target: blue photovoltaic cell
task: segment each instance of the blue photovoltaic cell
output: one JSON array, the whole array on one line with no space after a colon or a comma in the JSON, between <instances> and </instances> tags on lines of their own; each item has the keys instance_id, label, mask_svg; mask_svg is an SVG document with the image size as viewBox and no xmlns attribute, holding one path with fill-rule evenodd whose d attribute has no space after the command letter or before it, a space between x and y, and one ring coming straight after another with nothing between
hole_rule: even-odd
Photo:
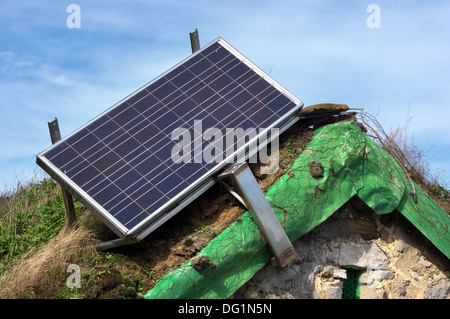
<instances>
[{"instance_id":1,"label":"blue photovoltaic cell","mask_svg":"<svg viewBox=\"0 0 450 319\"><path fill-rule=\"evenodd\" d=\"M225 128L270 128L275 122L298 106L299 102L283 92L250 66L248 61L231 49L223 40L219 39L164 74L119 104L114 106L86 125L39 155L37 162L52 175L59 177L63 184L75 191L87 202L94 203L93 207L101 207L99 214L106 214L127 236L133 228L144 224L149 217L178 196L191 185L213 169L219 163L173 163L171 152L177 141L171 139L171 133L177 128L186 128L194 138L194 121L201 120L203 130L214 127L225 132ZM208 147L208 141L201 141L202 148ZM218 158L226 158L221 154L217 154Z\"/></svg>"}]
</instances>

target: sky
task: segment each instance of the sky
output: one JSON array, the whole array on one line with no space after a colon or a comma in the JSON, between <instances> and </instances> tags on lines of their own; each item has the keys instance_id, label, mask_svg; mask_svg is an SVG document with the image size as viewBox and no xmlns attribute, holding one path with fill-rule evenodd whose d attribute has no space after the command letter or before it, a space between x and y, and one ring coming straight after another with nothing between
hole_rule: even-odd
<instances>
[{"instance_id":1,"label":"sky","mask_svg":"<svg viewBox=\"0 0 450 319\"><path fill-rule=\"evenodd\" d=\"M442 183L450 186L450 1L304 0L235 0L213 1L140 0L104 1L59 0L23 1L2 0L0 4L0 192L11 190L17 183L46 176L35 163L36 155L51 145L47 123L57 117L63 137L75 130L191 54L189 33L198 28L201 47L221 36L307 105L327 102L347 104L350 108L362 108L376 117L386 130L407 126L407 134L424 152L433 172L439 175ZM75 4L79 10L73 10L71 4Z\"/></svg>"}]
</instances>

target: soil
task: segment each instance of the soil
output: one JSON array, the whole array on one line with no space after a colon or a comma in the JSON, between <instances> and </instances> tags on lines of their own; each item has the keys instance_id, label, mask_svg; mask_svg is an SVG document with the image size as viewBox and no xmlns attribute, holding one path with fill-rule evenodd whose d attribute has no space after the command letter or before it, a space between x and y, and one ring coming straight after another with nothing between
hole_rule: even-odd
<instances>
[{"instance_id":1,"label":"soil","mask_svg":"<svg viewBox=\"0 0 450 319\"><path fill-rule=\"evenodd\" d=\"M321 162L319 161L311 161L307 164L309 164L309 168L311 176L318 179L322 177L323 177L324 171L324 169Z\"/></svg>"}]
</instances>

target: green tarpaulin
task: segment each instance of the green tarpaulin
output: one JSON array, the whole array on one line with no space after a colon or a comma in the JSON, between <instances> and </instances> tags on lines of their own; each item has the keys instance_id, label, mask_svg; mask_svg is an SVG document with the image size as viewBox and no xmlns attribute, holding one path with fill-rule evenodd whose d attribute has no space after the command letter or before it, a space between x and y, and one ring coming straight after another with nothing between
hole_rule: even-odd
<instances>
[{"instance_id":1,"label":"green tarpaulin","mask_svg":"<svg viewBox=\"0 0 450 319\"><path fill-rule=\"evenodd\" d=\"M415 225L425 236L450 259L450 251L448 226L450 219L449 215L440 207L418 186L414 185L417 198L415 202L411 183L401 166L388 154L363 133L354 121L346 121L326 126L316 130L313 139L293 164L290 171L273 184L266 193L266 197L285 230L290 240L294 241L324 221L355 195L359 197L378 214L391 213L395 208ZM268 262L272 255L266 243L249 213L245 212L241 218L215 238L200 252L198 256L208 256L210 261L209 265L200 270L193 267L190 260L163 276L152 289L144 297L148 299L159 298L226 298L230 296ZM320 163L323 167L323 176L311 176L310 169L310 162Z\"/></svg>"}]
</instances>

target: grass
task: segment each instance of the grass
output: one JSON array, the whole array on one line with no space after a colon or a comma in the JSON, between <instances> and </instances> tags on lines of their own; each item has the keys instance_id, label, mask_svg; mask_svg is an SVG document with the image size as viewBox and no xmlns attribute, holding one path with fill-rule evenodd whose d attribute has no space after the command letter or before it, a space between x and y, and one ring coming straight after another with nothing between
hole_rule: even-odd
<instances>
[{"instance_id":1,"label":"grass","mask_svg":"<svg viewBox=\"0 0 450 319\"><path fill-rule=\"evenodd\" d=\"M0 274L4 271L4 267L18 256L33 248L38 249L51 238L58 234L64 224L64 216L65 212L64 203L58 193L61 191L58 185L52 179L45 179L38 183L31 183L25 187L20 186L12 195L2 197L2 203L0 206L0 254L2 262L0 268Z\"/></svg>"},{"instance_id":2,"label":"grass","mask_svg":"<svg viewBox=\"0 0 450 319\"><path fill-rule=\"evenodd\" d=\"M74 198L77 221L73 227L68 227L61 187L52 178L45 178L41 181L32 181L26 186L19 186L0 197L0 299L69 298L127 298L133 296L133 291L145 293L152 279L142 268L140 264L128 259L121 253L95 251L93 245L107 228L102 224ZM81 288L69 288L66 282L71 273L67 272L69 264L77 264L81 270Z\"/></svg>"},{"instance_id":3,"label":"grass","mask_svg":"<svg viewBox=\"0 0 450 319\"><path fill-rule=\"evenodd\" d=\"M38 291L51 291L51 283L55 284L55 279L64 277L65 264L76 256L82 255L81 250L92 246L92 242L86 247L92 236L87 228L81 225L72 229L66 227L65 207L60 186L52 179L44 179L39 182L32 182L26 186L18 186L16 190L1 197L0 214L0 298L21 298L30 297ZM83 215L84 209L80 203L75 201L76 209L79 215Z\"/></svg>"},{"instance_id":4,"label":"grass","mask_svg":"<svg viewBox=\"0 0 450 319\"><path fill-rule=\"evenodd\" d=\"M92 247L92 241L93 237L91 231L84 226L72 227L71 228L64 226L56 236L47 242L48 243L39 250L26 255L29 256L15 262L13 267L0 279L0 298L48 298L52 297L53 293L67 276L65 271L68 265L75 262L79 263L81 258L88 258L95 253Z\"/></svg>"}]
</instances>

